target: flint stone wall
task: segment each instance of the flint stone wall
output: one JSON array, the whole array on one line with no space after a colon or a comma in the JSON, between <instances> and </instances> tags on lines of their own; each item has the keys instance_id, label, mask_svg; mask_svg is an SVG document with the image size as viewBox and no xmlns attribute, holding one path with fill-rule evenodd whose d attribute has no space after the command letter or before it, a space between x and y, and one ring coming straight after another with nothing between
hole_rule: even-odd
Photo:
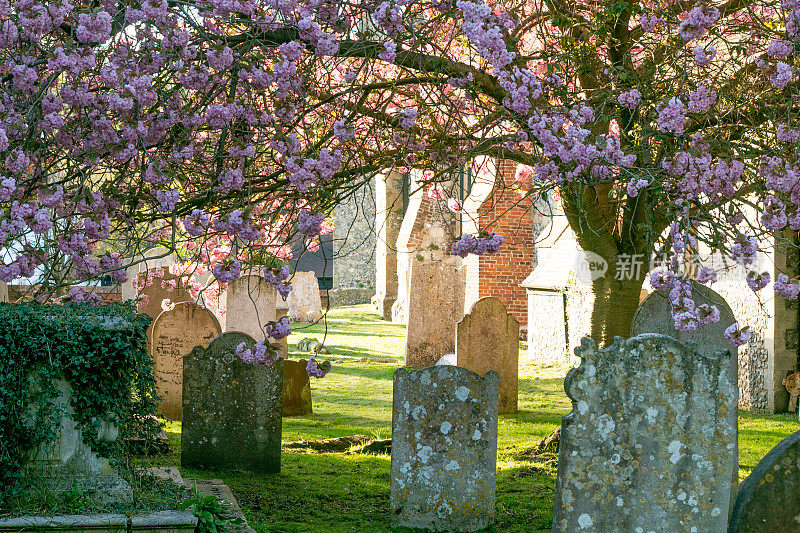
<instances>
[{"instance_id":1,"label":"flint stone wall","mask_svg":"<svg viewBox=\"0 0 800 533\"><path fill-rule=\"evenodd\" d=\"M488 527L493 520L495 508L495 478L497 446L497 421L499 378L494 371L482 377L464 368L446 365L427 368L413 372L400 368L394 374L390 501L393 526L426 529L436 531L475 531Z\"/></svg>"},{"instance_id":2,"label":"flint stone wall","mask_svg":"<svg viewBox=\"0 0 800 533\"><path fill-rule=\"evenodd\" d=\"M728 532L735 533L787 532L800 530L800 457L800 430L784 439L761 460L741 486L733 509Z\"/></svg>"},{"instance_id":3,"label":"flint stone wall","mask_svg":"<svg viewBox=\"0 0 800 533\"><path fill-rule=\"evenodd\" d=\"M733 471L738 468L733 453L736 447L737 386L729 374L729 352L712 355L699 354L673 338L651 333L626 340L619 338L608 349L598 350L591 339L586 338L576 352L582 359L581 366L568 372L564 387L573 403L573 410L562 421L553 527L553 532L594 531L725 531L729 512Z\"/></svg>"},{"instance_id":4,"label":"flint stone wall","mask_svg":"<svg viewBox=\"0 0 800 533\"><path fill-rule=\"evenodd\" d=\"M282 426L281 414L282 404L282 363L280 359L271 366L244 363L236 353L237 346L244 341L250 348L256 341L243 333L231 332L223 334L212 341L207 348L197 347L184 359L183 400L183 418L181 438L181 464L185 467L205 467L213 469L242 470L265 473L276 473L280 471L280 450Z\"/></svg>"}]
</instances>

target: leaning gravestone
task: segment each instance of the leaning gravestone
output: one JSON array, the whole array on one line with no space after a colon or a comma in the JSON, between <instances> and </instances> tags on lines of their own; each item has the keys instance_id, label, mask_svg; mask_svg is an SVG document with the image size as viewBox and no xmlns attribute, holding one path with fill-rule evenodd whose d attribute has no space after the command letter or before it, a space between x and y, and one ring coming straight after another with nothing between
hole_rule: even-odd
<instances>
[{"instance_id":1,"label":"leaning gravestone","mask_svg":"<svg viewBox=\"0 0 800 533\"><path fill-rule=\"evenodd\" d=\"M244 470L263 473L276 473L280 471L281 421L283 363L281 359L269 366L244 363L236 353L237 346L244 341L251 348L255 340L242 333L228 332L213 340L206 348L196 347L184 360L183 401L183 417L181 439L181 465L185 467L204 467L216 469Z\"/></svg>"},{"instance_id":2,"label":"leaning gravestone","mask_svg":"<svg viewBox=\"0 0 800 533\"><path fill-rule=\"evenodd\" d=\"M455 324L463 317L464 303L464 270L459 268L456 261L420 261L413 259L411 269L405 361L405 365L414 368L422 368L434 365L443 353L455 353Z\"/></svg>"},{"instance_id":3,"label":"leaning gravestone","mask_svg":"<svg viewBox=\"0 0 800 533\"><path fill-rule=\"evenodd\" d=\"M784 439L763 458L741 485L732 513L728 531L734 533L786 532L800 530L800 430Z\"/></svg>"},{"instance_id":4,"label":"leaning gravestone","mask_svg":"<svg viewBox=\"0 0 800 533\"><path fill-rule=\"evenodd\" d=\"M308 361L304 359L297 361L283 359L283 383L282 416L300 416L313 414L310 381L306 368Z\"/></svg>"},{"instance_id":5,"label":"leaning gravestone","mask_svg":"<svg viewBox=\"0 0 800 533\"><path fill-rule=\"evenodd\" d=\"M319 288L319 283L314 272L296 272L291 279L291 283L292 289L287 298L286 303L288 306L288 315L292 321L310 323L318 321L323 315L321 299Z\"/></svg>"},{"instance_id":6,"label":"leaning gravestone","mask_svg":"<svg viewBox=\"0 0 800 533\"><path fill-rule=\"evenodd\" d=\"M427 368L413 372L400 368L394 374L390 501L394 527L418 528L436 531L475 531L488 527L493 520L495 507L495 483L499 381L496 372L490 372L482 377L464 368L446 365Z\"/></svg>"},{"instance_id":7,"label":"leaning gravestone","mask_svg":"<svg viewBox=\"0 0 800 533\"><path fill-rule=\"evenodd\" d=\"M491 370L498 373L500 382L499 413L515 413L518 409L518 369L519 347L519 323L514 316L508 313L500 300L493 297L485 297L476 301L472 306L469 313L463 317L456 327L456 349L455 356L457 365L482 375Z\"/></svg>"},{"instance_id":8,"label":"leaning gravestone","mask_svg":"<svg viewBox=\"0 0 800 533\"><path fill-rule=\"evenodd\" d=\"M188 355L195 346L206 346L221 333L220 325L211 311L192 302L178 303L173 309L161 313L153 323L152 328L151 354L153 358L153 372L156 379L157 391L162 399L158 409L158 413L172 420L181 420L182 406L182 390L183 358Z\"/></svg>"},{"instance_id":9,"label":"leaning gravestone","mask_svg":"<svg viewBox=\"0 0 800 533\"><path fill-rule=\"evenodd\" d=\"M685 344L691 344L696 351L705 355L712 356L719 351L728 351L732 354L728 360L728 371L731 380L738 385L738 348L731 345L724 335L725 330L737 321L732 310L723 297L707 286L693 282L693 299L697 305L706 304L715 305L720 313L720 321L699 327L691 332L675 330L671 304L668 297L657 291L650 294L640 305L632 321L631 337L647 333L654 333L670 336ZM732 471L732 495L734 497L738 483L738 467ZM734 464L738 464L738 445L732 451L734 458ZM738 424L734 424L735 438L738 443ZM730 416L731 420L737 420L738 405L734 408L737 413Z\"/></svg>"},{"instance_id":10,"label":"leaning gravestone","mask_svg":"<svg viewBox=\"0 0 800 533\"><path fill-rule=\"evenodd\" d=\"M553 527L553 532L594 531L709 531L725 531L731 500L731 472L738 467L733 454L736 447L736 410L738 390L728 371L730 353L700 354L675 339L660 335L646 334L626 340L618 338L612 346L599 351L591 339L585 338L575 353L583 359L580 367L570 370L565 381L565 389L573 404L573 410L562 421Z\"/></svg>"},{"instance_id":11,"label":"leaning gravestone","mask_svg":"<svg viewBox=\"0 0 800 533\"><path fill-rule=\"evenodd\" d=\"M226 331L236 331L244 333L257 340L264 340L265 336L263 325L276 319L276 291L273 285L267 282L262 276L252 275L245 275L228 284L227 293Z\"/></svg>"}]
</instances>

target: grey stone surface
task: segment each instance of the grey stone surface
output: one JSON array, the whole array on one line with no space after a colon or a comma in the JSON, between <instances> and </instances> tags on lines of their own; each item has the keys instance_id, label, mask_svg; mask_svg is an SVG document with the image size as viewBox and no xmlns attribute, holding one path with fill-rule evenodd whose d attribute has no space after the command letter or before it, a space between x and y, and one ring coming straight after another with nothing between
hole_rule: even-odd
<instances>
[{"instance_id":1,"label":"grey stone surface","mask_svg":"<svg viewBox=\"0 0 800 533\"><path fill-rule=\"evenodd\" d=\"M163 533L193 533L197 526L198 520L190 510L185 511L175 510L165 510L141 516L131 516L131 531L149 531Z\"/></svg>"},{"instance_id":2,"label":"grey stone surface","mask_svg":"<svg viewBox=\"0 0 800 533\"><path fill-rule=\"evenodd\" d=\"M0 281L0 302L8 302L9 300L8 287L6 283L2 281Z\"/></svg>"},{"instance_id":3,"label":"grey stone surface","mask_svg":"<svg viewBox=\"0 0 800 533\"><path fill-rule=\"evenodd\" d=\"M244 341L251 347L255 341L247 335L231 332L214 339L207 348L196 347L184 360L183 387L183 418L181 438L181 465L187 467L205 467L216 469L243 470L266 473L280 472L281 415L282 403L282 363L280 359L271 366L244 363L236 353L237 346Z\"/></svg>"},{"instance_id":4,"label":"grey stone surface","mask_svg":"<svg viewBox=\"0 0 800 533\"><path fill-rule=\"evenodd\" d=\"M675 339L661 335L647 334L625 340L618 337L613 345L599 351L588 337L576 351L582 360L581 366L568 372L564 387L573 403L573 411L562 420L553 527L553 532L594 531L687 531L712 532L725 530L731 501L731 477L735 468L737 386L728 373L730 352L711 355L700 354Z\"/></svg>"},{"instance_id":5,"label":"grey stone surface","mask_svg":"<svg viewBox=\"0 0 800 533\"><path fill-rule=\"evenodd\" d=\"M296 272L291 279L292 290L287 298L286 303L288 306L288 316L294 322L304 322L306 323L315 322L321 319L323 313L318 281L314 272Z\"/></svg>"},{"instance_id":6,"label":"grey stone surface","mask_svg":"<svg viewBox=\"0 0 800 533\"><path fill-rule=\"evenodd\" d=\"M283 359L283 381L282 416L300 416L313 414L310 381L306 368L308 361L304 359L297 361Z\"/></svg>"},{"instance_id":7,"label":"grey stone surface","mask_svg":"<svg viewBox=\"0 0 800 533\"><path fill-rule=\"evenodd\" d=\"M500 380L499 413L517 413L518 406L519 323L513 315L509 314L501 301L493 297L485 297L476 301L457 325L456 332L456 365L466 368L481 376L490 371L496 371Z\"/></svg>"},{"instance_id":8,"label":"grey stone surface","mask_svg":"<svg viewBox=\"0 0 800 533\"><path fill-rule=\"evenodd\" d=\"M464 271L460 267L457 257L440 261L422 261L414 260L411 269L411 275L406 343L405 365L414 368L422 368L434 365L442 354L455 352L455 329L457 322L463 317L464 303Z\"/></svg>"},{"instance_id":9,"label":"grey stone surface","mask_svg":"<svg viewBox=\"0 0 800 533\"><path fill-rule=\"evenodd\" d=\"M734 533L786 532L800 530L800 430L785 438L762 459L741 485L732 513L728 531Z\"/></svg>"},{"instance_id":10,"label":"grey stone surface","mask_svg":"<svg viewBox=\"0 0 800 533\"><path fill-rule=\"evenodd\" d=\"M222 332L219 323L211 311L192 302L184 302L176 305L172 310L163 311L152 324L151 354L154 362L153 372L156 379L157 391L161 399L158 409L158 413L172 420L181 420L182 408L182 377L183 359L196 346L206 346Z\"/></svg>"},{"instance_id":11,"label":"grey stone surface","mask_svg":"<svg viewBox=\"0 0 800 533\"><path fill-rule=\"evenodd\" d=\"M97 515L71 515L40 517L27 516L8 519L0 519L0 532L18 533L24 531L45 531L78 532L89 531L99 533L126 533L128 525L128 518L122 514L99 514Z\"/></svg>"},{"instance_id":12,"label":"grey stone surface","mask_svg":"<svg viewBox=\"0 0 800 533\"><path fill-rule=\"evenodd\" d=\"M497 416L499 388L499 377L492 371L482 377L464 368L445 365L426 368L413 372L400 368L394 374L391 465L390 504L393 526L417 528L439 531L475 531L488 527L493 520L495 508L495 479L497 444Z\"/></svg>"},{"instance_id":13,"label":"grey stone surface","mask_svg":"<svg viewBox=\"0 0 800 533\"><path fill-rule=\"evenodd\" d=\"M333 245L333 281L331 305L348 305L368 303L375 292L375 247L376 243L375 192L373 186L374 180L371 180L334 208L333 212L334 222Z\"/></svg>"},{"instance_id":14,"label":"grey stone surface","mask_svg":"<svg viewBox=\"0 0 800 533\"><path fill-rule=\"evenodd\" d=\"M227 291L227 305L225 331L245 333L258 341L265 339L264 325L276 319L276 289L260 275L245 275L228 284Z\"/></svg>"}]
</instances>

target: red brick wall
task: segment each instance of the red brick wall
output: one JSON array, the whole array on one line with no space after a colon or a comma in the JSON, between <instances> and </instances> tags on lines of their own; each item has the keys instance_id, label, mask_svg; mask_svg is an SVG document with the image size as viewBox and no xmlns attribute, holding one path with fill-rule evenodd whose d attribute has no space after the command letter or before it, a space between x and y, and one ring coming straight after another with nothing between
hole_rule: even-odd
<instances>
[{"instance_id":1,"label":"red brick wall","mask_svg":"<svg viewBox=\"0 0 800 533\"><path fill-rule=\"evenodd\" d=\"M479 210L479 223L481 228L496 232L503 236L505 242L498 253L481 256L479 260L479 297L493 296L501 300L509 312L515 316L523 328L527 328L527 297L526 290L518 285L532 272L535 251L534 249L532 199L523 197L531 185L531 177L516 183L516 162L502 160L499 164L497 184L493 193L484 203Z\"/></svg>"}]
</instances>

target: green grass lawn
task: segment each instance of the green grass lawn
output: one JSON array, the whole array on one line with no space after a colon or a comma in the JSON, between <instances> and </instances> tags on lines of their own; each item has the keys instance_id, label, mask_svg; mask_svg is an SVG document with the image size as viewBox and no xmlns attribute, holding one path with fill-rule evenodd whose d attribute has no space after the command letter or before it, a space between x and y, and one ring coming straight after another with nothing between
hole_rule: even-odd
<instances>
[{"instance_id":1,"label":"green grass lawn","mask_svg":"<svg viewBox=\"0 0 800 533\"><path fill-rule=\"evenodd\" d=\"M320 453L285 449L282 455L282 472L276 476L180 469L185 477L218 478L230 485L251 526L258 531L302 532L309 531L388 531L390 455ZM405 330L403 326L382 321L368 311L368 306L352 306L329 311L327 323L308 326L298 325L289 340L292 359L309 356L292 350L301 338L316 336L332 353L319 359L338 361L325 379L312 379L314 415L283 419L283 441L312 440L359 434L388 439L391 434L392 374L402 363ZM563 390L563 378L567 368L544 368L529 364L524 349L520 359L519 402L520 412L515 415L501 415L499 421L496 530L504 532L550 530L556 467L554 454L533 461L519 456L553 431L570 408L570 403ZM787 415L769 416L742 414L740 418L740 475L744 478L768 450L784 437L798 429L796 419ZM179 464L180 424L170 424L167 429L174 452L162 460L167 464ZM397 363L358 362L364 359L395 359Z\"/></svg>"}]
</instances>

